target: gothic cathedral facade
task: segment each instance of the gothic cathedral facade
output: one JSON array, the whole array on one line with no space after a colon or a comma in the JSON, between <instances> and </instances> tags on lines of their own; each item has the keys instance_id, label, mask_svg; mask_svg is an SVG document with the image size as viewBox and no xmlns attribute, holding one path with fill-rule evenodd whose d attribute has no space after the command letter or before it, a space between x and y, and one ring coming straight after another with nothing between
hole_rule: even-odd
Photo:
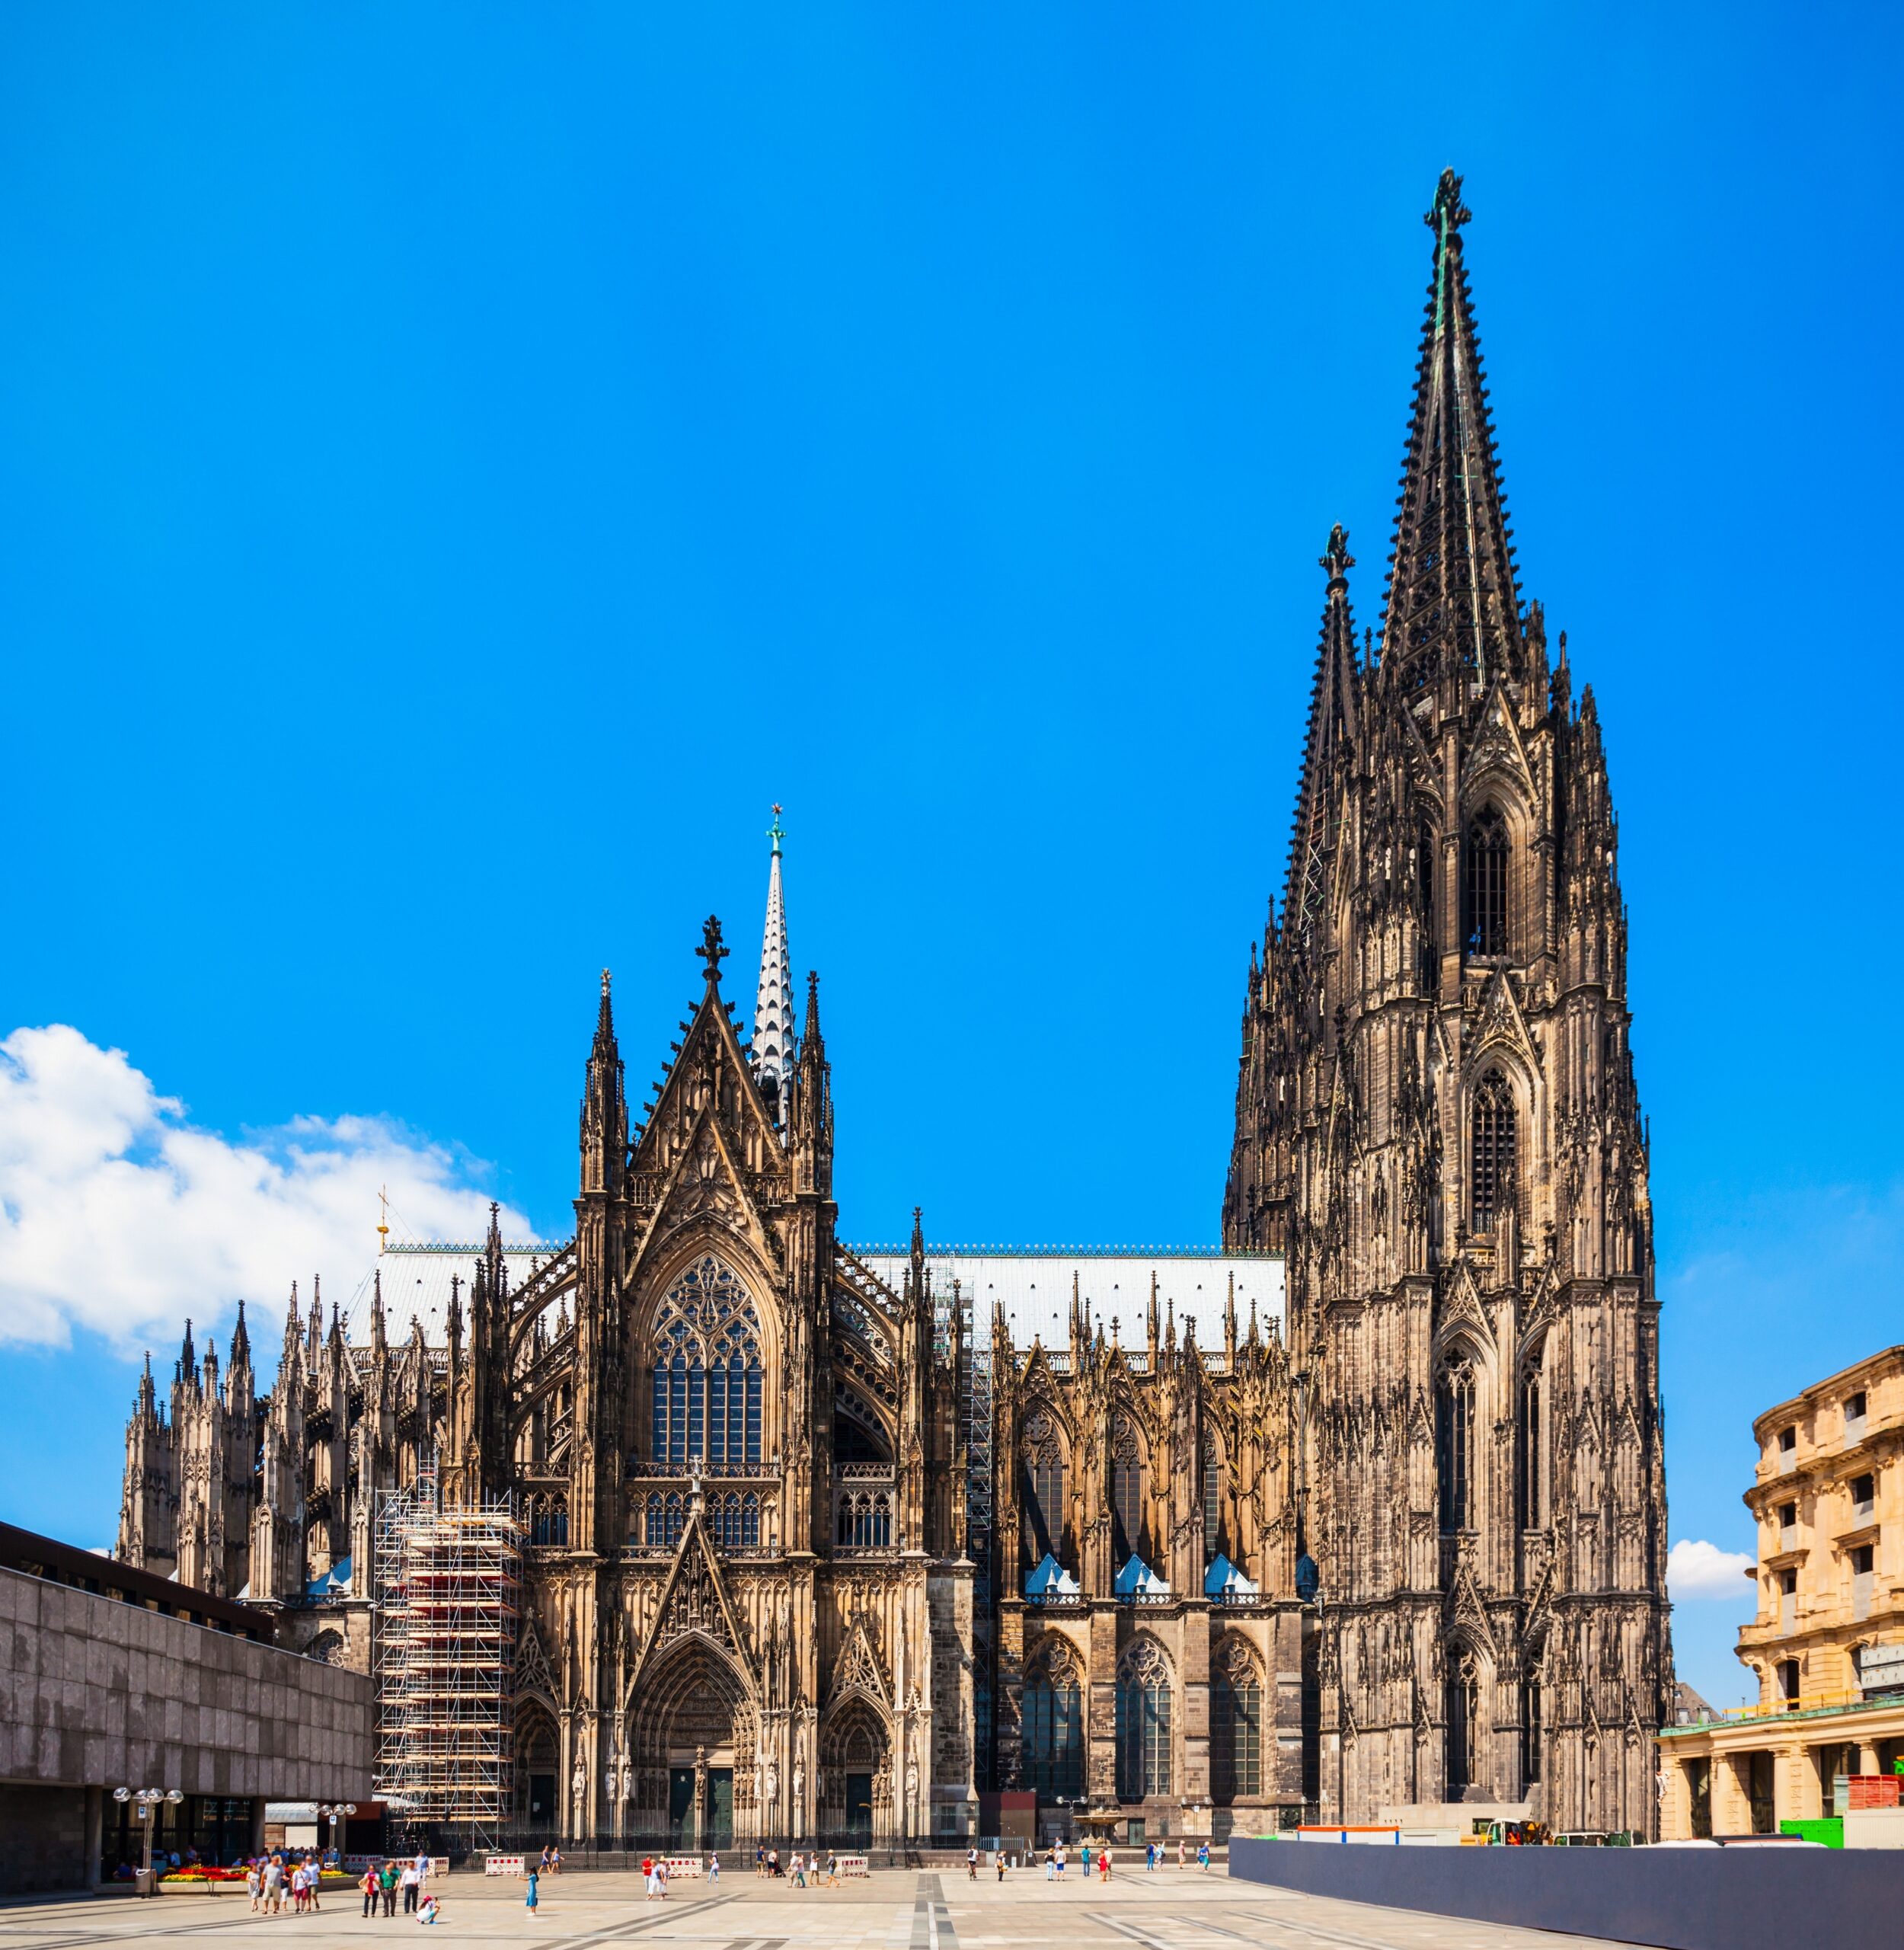
<instances>
[{"instance_id":1,"label":"gothic cathedral facade","mask_svg":"<svg viewBox=\"0 0 1904 1950\"><path fill-rule=\"evenodd\" d=\"M1251 954L1222 1251L1158 1264L1017 1255L1011 1267L910 1249L853 1251L836 1236L831 1080L815 983L794 1020L777 822L752 1038L723 994L720 928L706 926L699 992L651 1102L631 1119L605 973L583 1094L573 1236L530 1254L491 1236L430 1318L390 1341L379 1271L360 1337L293 1299L273 1386L257 1395L242 1307L225 1372L187 1336L167 1405L146 1372L129 1430L118 1553L197 1587L283 1608L289 1643L369 1667L377 1497L433 1476L450 1504L510 1500L524 1528L523 1621L510 1679L516 1817L568 1836L710 1840L855 1837L891 1846L980 1833L982 1792L1028 1790L1049 1821L1144 1821L1151 1836L1378 1818L1421 1802L1515 1803L1557 1827L1657 1830L1653 1741L1672 1683L1647 1138L1634 1084L1614 820L1596 708L1519 594L1462 252L1460 182L1445 174L1434 200L1432 280L1382 628L1358 651L1342 530L1330 537L1321 635L1283 906ZM1148 1286L1140 1342L1113 1310Z\"/></svg>"},{"instance_id":2,"label":"gothic cathedral facade","mask_svg":"<svg viewBox=\"0 0 1904 1950\"><path fill-rule=\"evenodd\" d=\"M1665 1587L1666 1510L1647 1133L1634 1080L1615 818L1592 688L1574 700L1564 634L1551 663L1541 608L1521 603L1462 248L1461 184L1446 173L1435 197L1433 265L1382 632L1358 657L1341 529L1330 538L1324 615L1282 913L1251 958L1225 1242L1286 1254L1302 1467L1299 1520L1321 1597L1316 1651L1321 1801L1351 1820L1398 1804L1468 1798L1531 1801L1565 1827L1654 1829L1654 1744L1672 1678Z\"/></svg>"}]
</instances>

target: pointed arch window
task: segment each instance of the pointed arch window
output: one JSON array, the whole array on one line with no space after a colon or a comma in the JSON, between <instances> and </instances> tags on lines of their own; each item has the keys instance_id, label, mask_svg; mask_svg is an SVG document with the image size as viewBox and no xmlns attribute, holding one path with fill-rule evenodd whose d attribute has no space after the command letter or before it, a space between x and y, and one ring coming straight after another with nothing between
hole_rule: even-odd
<instances>
[{"instance_id":1,"label":"pointed arch window","mask_svg":"<svg viewBox=\"0 0 1904 1950\"><path fill-rule=\"evenodd\" d=\"M1219 1549L1222 1513L1225 1485L1221 1455L1215 1432L1207 1428L1203 1432L1202 1446L1202 1496L1204 1524L1204 1548L1206 1557L1213 1558Z\"/></svg>"},{"instance_id":2,"label":"pointed arch window","mask_svg":"<svg viewBox=\"0 0 1904 1950\"><path fill-rule=\"evenodd\" d=\"M1225 1640L1212 1663L1210 1698L1210 1744L1212 1798L1221 1804L1261 1792L1262 1692L1260 1674L1246 1645L1234 1637Z\"/></svg>"},{"instance_id":3,"label":"pointed arch window","mask_svg":"<svg viewBox=\"0 0 1904 1950\"><path fill-rule=\"evenodd\" d=\"M668 1290L655 1317L651 1381L652 1462L657 1467L682 1471L696 1464L714 1474L759 1464L761 1459L762 1375L759 1319L751 1298L733 1271L715 1255L708 1255L679 1276Z\"/></svg>"},{"instance_id":4,"label":"pointed arch window","mask_svg":"<svg viewBox=\"0 0 1904 1950\"><path fill-rule=\"evenodd\" d=\"M1033 1657L1023 1689L1021 1725L1024 1785L1043 1798L1082 1798L1084 1776L1084 1731L1081 1689L1077 1664L1063 1648L1049 1644Z\"/></svg>"},{"instance_id":5,"label":"pointed arch window","mask_svg":"<svg viewBox=\"0 0 1904 1950\"><path fill-rule=\"evenodd\" d=\"M1470 1786L1476 1784L1476 1769L1479 1757L1478 1741L1481 1727L1480 1663L1471 1648L1451 1652L1446 1688L1446 1798L1451 1801L1461 1800Z\"/></svg>"},{"instance_id":6,"label":"pointed arch window","mask_svg":"<svg viewBox=\"0 0 1904 1950\"><path fill-rule=\"evenodd\" d=\"M1464 884L1466 953L1470 956L1500 956L1508 953L1509 842L1506 823L1499 808L1490 804L1471 820L1466 839Z\"/></svg>"},{"instance_id":7,"label":"pointed arch window","mask_svg":"<svg viewBox=\"0 0 1904 1950\"><path fill-rule=\"evenodd\" d=\"M1439 985L1440 947L1436 897L1436 865L1435 823L1426 816L1418 822L1414 852L1414 865L1418 926L1418 952L1420 990L1425 996L1437 994Z\"/></svg>"},{"instance_id":8,"label":"pointed arch window","mask_svg":"<svg viewBox=\"0 0 1904 1950\"><path fill-rule=\"evenodd\" d=\"M1132 1641L1120 1664L1116 1696L1116 1786L1120 1799L1128 1802L1172 1792L1172 1692L1169 1664L1155 1642L1146 1638Z\"/></svg>"},{"instance_id":9,"label":"pointed arch window","mask_svg":"<svg viewBox=\"0 0 1904 1950\"><path fill-rule=\"evenodd\" d=\"M1040 1406L1027 1419L1022 1447L1023 1470L1022 1488L1025 1549L1030 1565L1036 1566L1047 1554L1061 1558L1064 1540L1065 1466L1062 1438L1056 1419L1047 1408Z\"/></svg>"},{"instance_id":10,"label":"pointed arch window","mask_svg":"<svg viewBox=\"0 0 1904 1950\"><path fill-rule=\"evenodd\" d=\"M1472 1477L1475 1383L1472 1361L1464 1354L1454 1357L1443 1367L1436 1386L1436 1445L1441 1531L1450 1533L1474 1527Z\"/></svg>"},{"instance_id":11,"label":"pointed arch window","mask_svg":"<svg viewBox=\"0 0 1904 1950\"><path fill-rule=\"evenodd\" d=\"M1522 1738L1522 1771L1523 1787L1538 1784L1542 1778L1545 1705L1541 1673L1537 1666L1529 1667L1524 1681Z\"/></svg>"},{"instance_id":12,"label":"pointed arch window","mask_svg":"<svg viewBox=\"0 0 1904 1950\"><path fill-rule=\"evenodd\" d=\"M1518 1404L1519 1469L1517 1478L1517 1520L1522 1530L1538 1530L1546 1524L1547 1474L1544 1413L1542 1357L1538 1354L1527 1360L1521 1372Z\"/></svg>"},{"instance_id":13,"label":"pointed arch window","mask_svg":"<svg viewBox=\"0 0 1904 1950\"><path fill-rule=\"evenodd\" d=\"M1490 1069L1476 1088L1472 1101L1471 1123L1471 1225L1476 1234L1491 1233L1514 1196L1516 1168L1517 1131L1516 1109L1511 1088L1499 1069Z\"/></svg>"},{"instance_id":14,"label":"pointed arch window","mask_svg":"<svg viewBox=\"0 0 1904 1950\"><path fill-rule=\"evenodd\" d=\"M1135 1424L1129 1416L1120 1413L1113 1421L1111 1474L1113 1557L1120 1568L1133 1555L1139 1554L1142 1539L1145 1481L1142 1447Z\"/></svg>"}]
</instances>

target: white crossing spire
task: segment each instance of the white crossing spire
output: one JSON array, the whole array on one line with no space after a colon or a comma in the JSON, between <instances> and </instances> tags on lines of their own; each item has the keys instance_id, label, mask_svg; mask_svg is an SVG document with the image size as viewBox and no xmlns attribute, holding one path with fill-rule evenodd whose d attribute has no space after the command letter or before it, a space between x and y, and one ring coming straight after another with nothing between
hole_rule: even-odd
<instances>
[{"instance_id":1,"label":"white crossing spire","mask_svg":"<svg viewBox=\"0 0 1904 1950\"><path fill-rule=\"evenodd\" d=\"M794 1065L794 1038L786 922L782 881L781 804L773 805L774 823L767 834L772 842L769 883L753 1030L752 1050L756 1074L764 1088L771 1082L783 1117Z\"/></svg>"}]
</instances>

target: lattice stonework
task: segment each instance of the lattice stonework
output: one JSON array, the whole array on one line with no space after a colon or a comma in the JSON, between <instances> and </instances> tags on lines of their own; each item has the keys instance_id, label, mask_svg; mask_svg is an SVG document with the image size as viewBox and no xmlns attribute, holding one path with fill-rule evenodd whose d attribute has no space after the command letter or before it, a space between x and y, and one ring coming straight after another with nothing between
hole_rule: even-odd
<instances>
[{"instance_id":1,"label":"lattice stonework","mask_svg":"<svg viewBox=\"0 0 1904 1950\"><path fill-rule=\"evenodd\" d=\"M379 1715L376 1791L405 1824L500 1836L514 1795L512 1664L519 1627L522 1537L509 1497L473 1507L443 1506L433 1468L410 1489L379 1496L375 1662Z\"/></svg>"}]
</instances>

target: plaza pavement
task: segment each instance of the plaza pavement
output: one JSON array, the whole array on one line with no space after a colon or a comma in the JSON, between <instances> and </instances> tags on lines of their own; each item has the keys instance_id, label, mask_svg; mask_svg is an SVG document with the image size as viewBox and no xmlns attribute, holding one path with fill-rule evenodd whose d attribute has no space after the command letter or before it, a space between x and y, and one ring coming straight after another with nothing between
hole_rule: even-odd
<instances>
[{"instance_id":1,"label":"plaza pavement","mask_svg":"<svg viewBox=\"0 0 1904 1950\"><path fill-rule=\"evenodd\" d=\"M460 1873L436 1884L443 1919L417 1950L473 1944L485 1950L614 1950L619 1945L691 1945L698 1950L989 1950L1056 1945L1063 1950L1585 1950L1604 1941L1425 1915L1302 1895L1229 1879L1222 1871L1120 1869L1110 1886L1083 1883L1074 1865L1065 1884L1047 1884L1040 1868L969 1883L963 1871L883 1870L835 1888L803 1891L745 1873L725 1875L716 1891L679 1881L666 1903L645 1902L638 1874L576 1872L543 1879L539 1911L526 1912L522 1882ZM170 1950L234 1950L246 1939L294 1938L303 1950L361 1950L370 1939L417 1938L414 1918L363 1919L355 1891L327 1892L318 1916L253 1916L241 1888L235 1894L45 1900L0 1910L0 1950L85 1950L163 1939Z\"/></svg>"}]
</instances>

